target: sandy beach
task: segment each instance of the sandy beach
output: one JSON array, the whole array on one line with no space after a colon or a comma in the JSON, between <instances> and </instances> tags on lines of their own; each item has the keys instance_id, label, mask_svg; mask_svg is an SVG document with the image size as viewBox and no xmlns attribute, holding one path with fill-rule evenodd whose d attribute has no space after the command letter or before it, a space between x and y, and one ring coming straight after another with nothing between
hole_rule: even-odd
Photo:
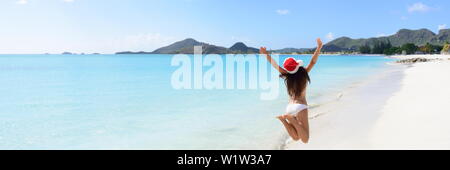
<instances>
[{"instance_id":1,"label":"sandy beach","mask_svg":"<svg viewBox=\"0 0 450 170\"><path fill-rule=\"evenodd\" d=\"M442 55L436 54L432 55L428 55L422 54L424 55L398 55L392 56L392 58L405 59L419 58L436 59L449 59L450 57L450 55Z\"/></svg>"},{"instance_id":2,"label":"sandy beach","mask_svg":"<svg viewBox=\"0 0 450 170\"><path fill-rule=\"evenodd\" d=\"M450 108L446 106L450 100L450 75L450 60L448 55L411 55L409 56L393 56L394 58L405 59L415 58L440 59L430 62L407 64L394 64L383 72L354 85L340 94L341 98L334 102L310 110L311 124L311 137L309 145L291 141L287 142L286 149L403 149L450 149L450 125L446 122L450 122Z\"/></svg>"}]
</instances>

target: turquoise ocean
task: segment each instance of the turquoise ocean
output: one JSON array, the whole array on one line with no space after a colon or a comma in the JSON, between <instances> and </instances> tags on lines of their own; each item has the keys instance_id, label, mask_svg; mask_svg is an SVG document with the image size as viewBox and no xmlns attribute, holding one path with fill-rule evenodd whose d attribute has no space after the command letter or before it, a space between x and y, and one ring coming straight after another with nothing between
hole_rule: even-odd
<instances>
[{"instance_id":1,"label":"turquoise ocean","mask_svg":"<svg viewBox=\"0 0 450 170\"><path fill-rule=\"evenodd\" d=\"M0 149L279 149L286 137L282 125L274 117L285 112L287 97L283 83L280 78L280 96L274 100L260 100L261 90L239 89L227 90L175 90L171 84L172 73L179 68L171 66L172 55L0 55ZM383 56L331 55L321 55L318 63L311 74L311 83L308 88L308 100L310 105L316 106L334 99L338 93L348 87L382 71L393 60ZM311 55L294 55L308 63ZM281 61L290 56L280 56Z\"/></svg>"}]
</instances>

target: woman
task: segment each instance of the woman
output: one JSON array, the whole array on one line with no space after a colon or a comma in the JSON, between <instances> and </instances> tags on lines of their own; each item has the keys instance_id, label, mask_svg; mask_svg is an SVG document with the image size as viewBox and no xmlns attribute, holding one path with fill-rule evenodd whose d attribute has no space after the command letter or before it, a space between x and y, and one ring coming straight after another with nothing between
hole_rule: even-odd
<instances>
[{"instance_id":1,"label":"woman","mask_svg":"<svg viewBox=\"0 0 450 170\"><path fill-rule=\"evenodd\" d=\"M267 52L265 47L260 47L260 53L265 54L267 59L275 69L276 69L281 73L280 77L284 79L290 99L286 109L286 114L277 117L283 124L288 132L292 139L296 141L300 140L304 143L308 143L309 139L308 105L306 99L306 89L307 85L310 81L309 73L312 69L316 63L322 47L322 43L319 37L317 41L318 46L313 56L311 61L307 67L303 67L303 60L295 60L294 58L290 57L286 59L283 65L284 68L280 67L272 58Z\"/></svg>"}]
</instances>

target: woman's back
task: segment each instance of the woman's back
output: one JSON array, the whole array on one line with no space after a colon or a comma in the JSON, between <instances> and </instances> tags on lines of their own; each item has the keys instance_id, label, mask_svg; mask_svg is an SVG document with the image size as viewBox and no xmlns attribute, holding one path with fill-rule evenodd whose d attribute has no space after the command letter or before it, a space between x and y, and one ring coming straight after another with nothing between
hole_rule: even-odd
<instances>
[{"instance_id":1,"label":"woman's back","mask_svg":"<svg viewBox=\"0 0 450 170\"><path fill-rule=\"evenodd\" d=\"M306 95L306 87L301 94L300 96L296 97L294 97L290 96L289 99L289 103L294 104L302 104L309 105L307 104Z\"/></svg>"}]
</instances>

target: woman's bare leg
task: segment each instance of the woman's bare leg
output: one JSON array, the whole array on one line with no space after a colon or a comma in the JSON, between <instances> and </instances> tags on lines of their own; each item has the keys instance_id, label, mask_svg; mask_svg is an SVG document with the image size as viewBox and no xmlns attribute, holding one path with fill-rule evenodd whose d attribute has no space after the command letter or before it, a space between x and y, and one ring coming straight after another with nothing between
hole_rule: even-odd
<instances>
[{"instance_id":1,"label":"woman's bare leg","mask_svg":"<svg viewBox=\"0 0 450 170\"><path fill-rule=\"evenodd\" d=\"M304 143L308 143L309 139L309 129L308 114L308 110L303 110L297 114L297 118L292 115L287 115L286 118L290 123L291 124L294 126L297 133L297 135Z\"/></svg>"},{"instance_id":2,"label":"woman's bare leg","mask_svg":"<svg viewBox=\"0 0 450 170\"><path fill-rule=\"evenodd\" d=\"M309 142L309 137L310 133L309 128L308 109L302 111L298 113L297 112L297 117L296 117L299 124L300 126L301 124L302 129L301 131L302 133L298 135L301 138L302 142L307 143ZM297 132L299 132L298 130Z\"/></svg>"},{"instance_id":3,"label":"woman's bare leg","mask_svg":"<svg viewBox=\"0 0 450 170\"><path fill-rule=\"evenodd\" d=\"M293 127L294 127L297 132L298 133L300 133L296 130L299 129L300 129L300 125L297 119L292 115L286 115L286 117L285 117Z\"/></svg>"},{"instance_id":4,"label":"woman's bare leg","mask_svg":"<svg viewBox=\"0 0 450 170\"><path fill-rule=\"evenodd\" d=\"M286 121L286 117L285 115L281 115L281 116L276 117L282 122L288 133L291 137L293 140L298 141L300 138L299 139L298 134L296 130L295 131L295 127Z\"/></svg>"},{"instance_id":5,"label":"woman's bare leg","mask_svg":"<svg viewBox=\"0 0 450 170\"><path fill-rule=\"evenodd\" d=\"M301 114L303 111L299 113L298 112L297 117L295 117L292 115L287 115L286 118L294 127L296 132L297 132L297 136L301 139L303 143L308 143L309 137L309 128L307 122L306 123L306 128L304 125L305 118L304 118L306 115L306 119L307 119L307 114Z\"/></svg>"}]
</instances>

